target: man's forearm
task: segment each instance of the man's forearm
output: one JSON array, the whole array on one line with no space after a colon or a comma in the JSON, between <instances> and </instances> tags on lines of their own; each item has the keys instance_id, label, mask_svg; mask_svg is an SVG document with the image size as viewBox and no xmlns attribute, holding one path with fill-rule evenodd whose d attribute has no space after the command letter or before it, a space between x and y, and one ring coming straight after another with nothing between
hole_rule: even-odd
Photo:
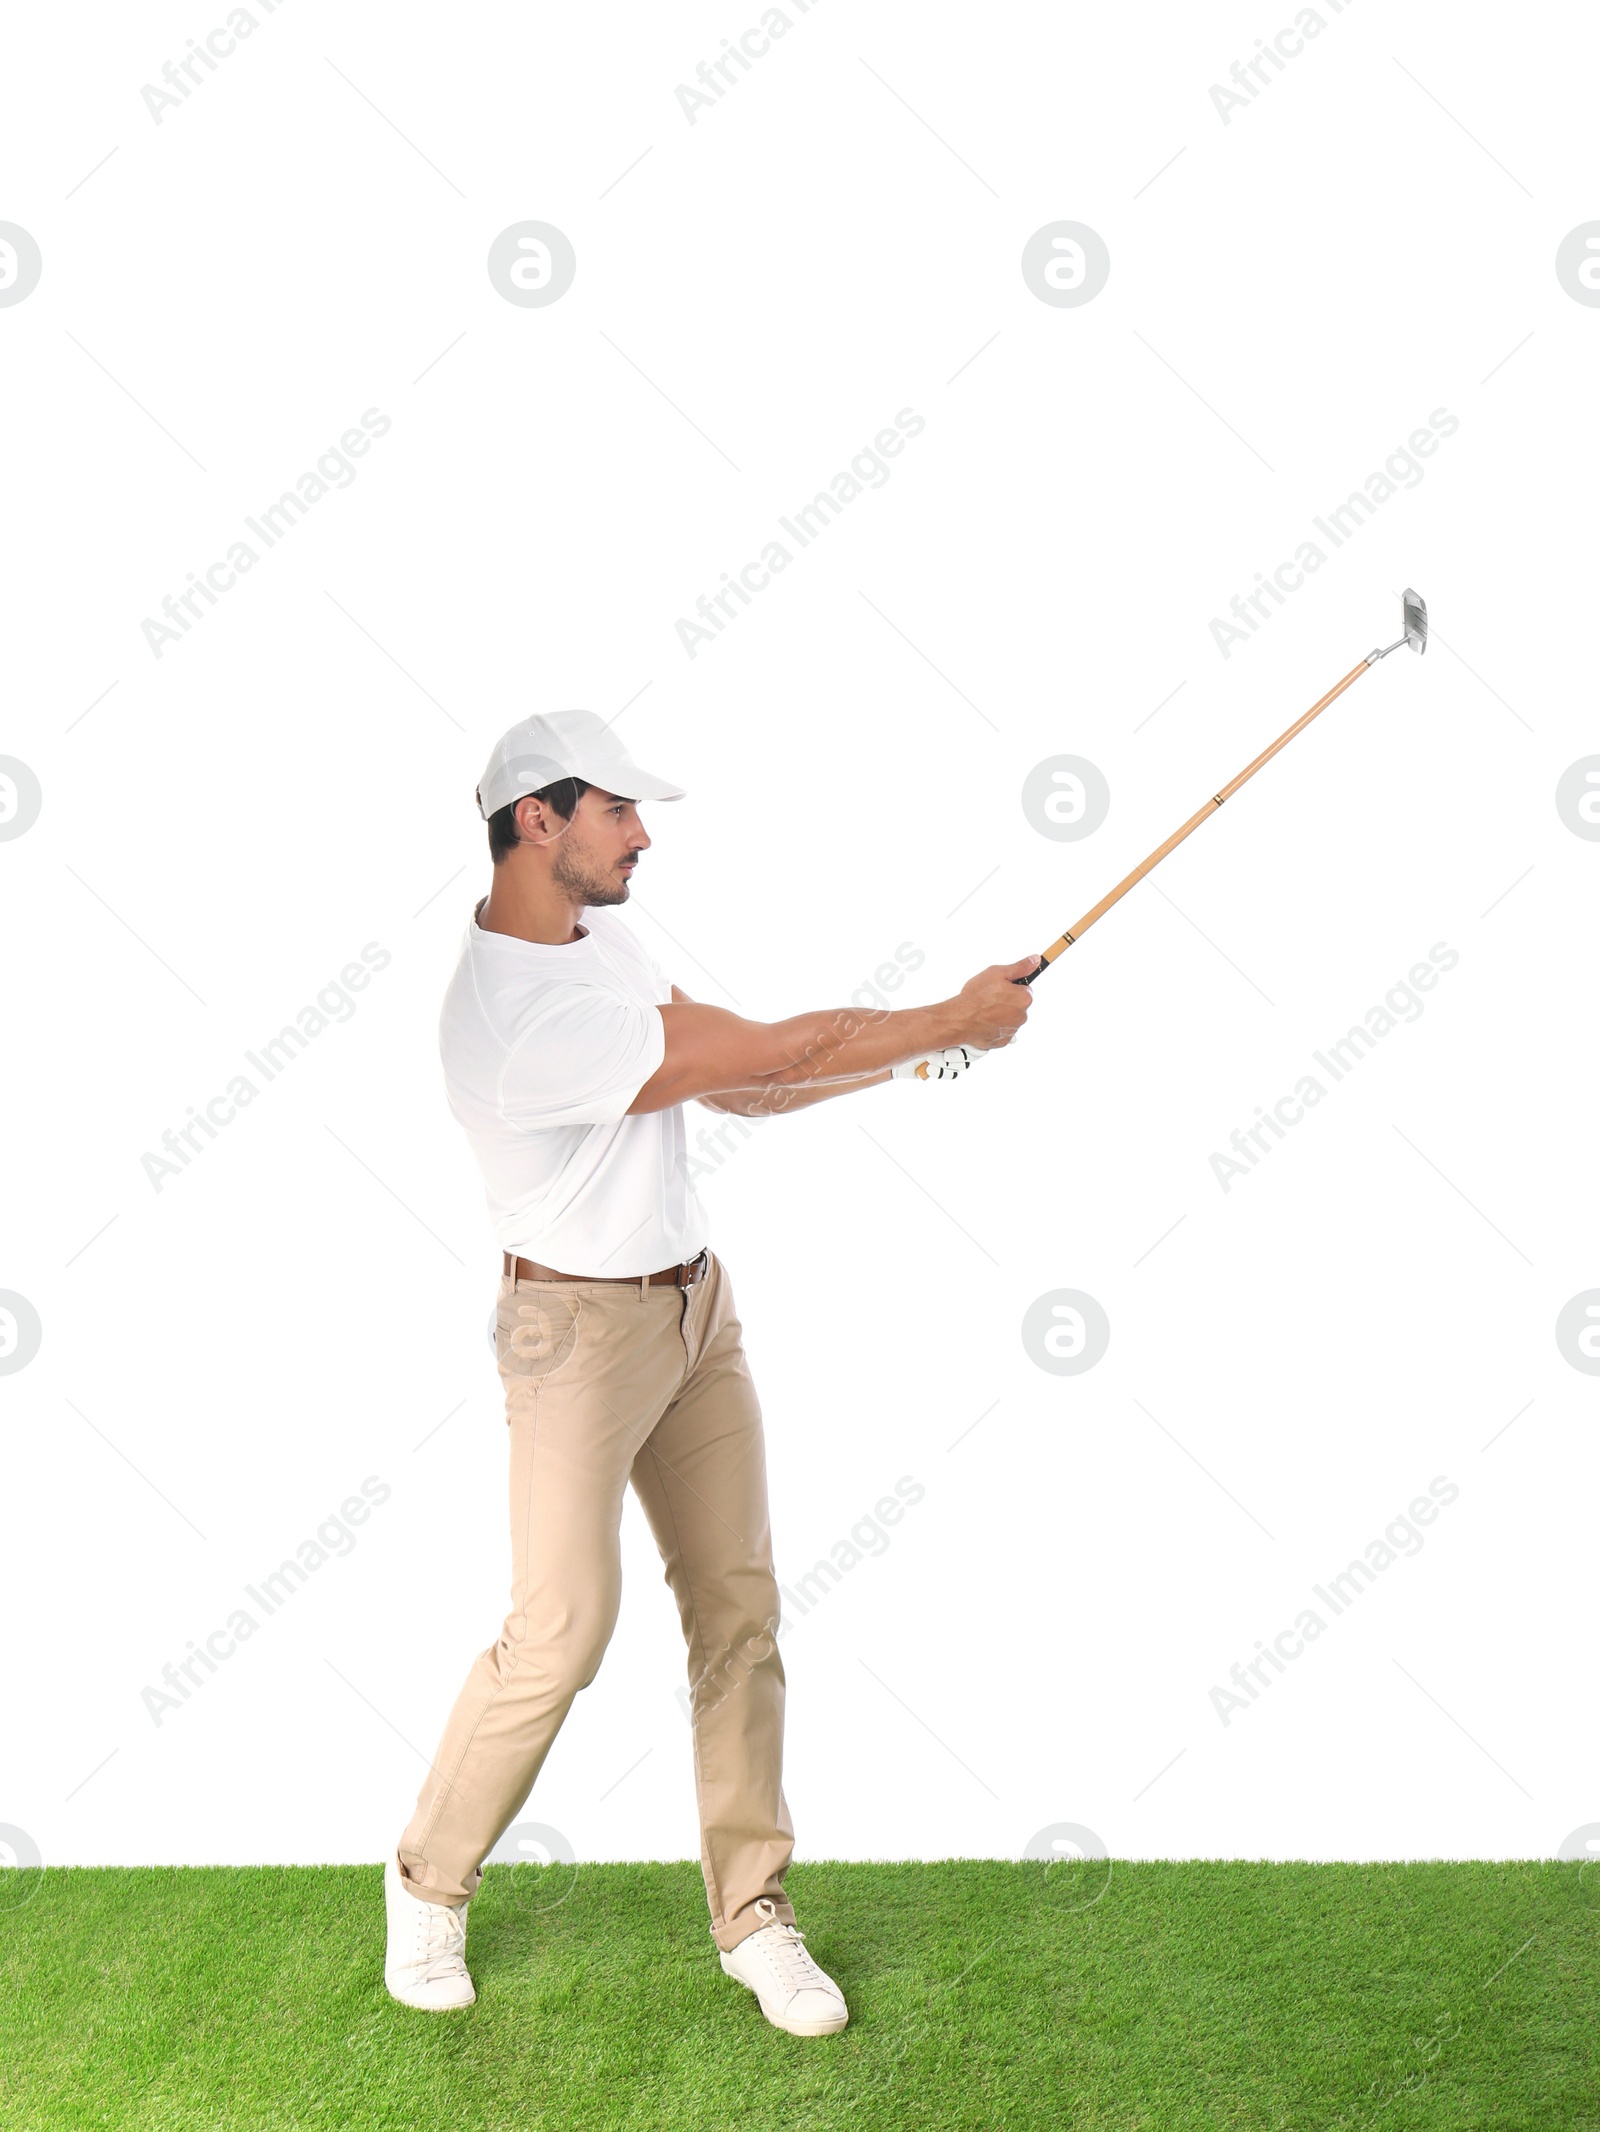
<instances>
[{"instance_id":1,"label":"man's forearm","mask_svg":"<svg viewBox=\"0 0 1600 2132\"><path fill-rule=\"evenodd\" d=\"M782 1086L776 1102L770 1089L727 1091L698 1098L705 1107L716 1111L745 1116L768 1115L779 1108L786 1114L838 1096L886 1082L891 1078L888 1067L841 1080L830 1080L820 1085Z\"/></svg>"},{"instance_id":2,"label":"man's forearm","mask_svg":"<svg viewBox=\"0 0 1600 2132\"><path fill-rule=\"evenodd\" d=\"M944 1001L925 1007L901 1010L834 1009L807 1013L762 1026L755 1053L762 1060L711 1093L732 1109L734 1097L757 1099L736 1105L743 1114L799 1107L801 1090L809 1102L883 1076L892 1065L945 1047L955 1040L959 1025L954 1002Z\"/></svg>"}]
</instances>

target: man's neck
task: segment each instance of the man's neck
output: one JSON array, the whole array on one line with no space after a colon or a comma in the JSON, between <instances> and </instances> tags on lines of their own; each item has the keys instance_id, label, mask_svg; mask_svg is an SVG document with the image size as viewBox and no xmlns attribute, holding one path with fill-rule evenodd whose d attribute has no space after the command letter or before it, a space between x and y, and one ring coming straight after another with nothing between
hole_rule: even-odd
<instances>
[{"instance_id":1,"label":"man's neck","mask_svg":"<svg viewBox=\"0 0 1600 2132\"><path fill-rule=\"evenodd\" d=\"M508 880L501 872L496 874L489 893L475 914L478 927L539 944L572 945L588 935L578 921L583 907L546 883Z\"/></svg>"}]
</instances>

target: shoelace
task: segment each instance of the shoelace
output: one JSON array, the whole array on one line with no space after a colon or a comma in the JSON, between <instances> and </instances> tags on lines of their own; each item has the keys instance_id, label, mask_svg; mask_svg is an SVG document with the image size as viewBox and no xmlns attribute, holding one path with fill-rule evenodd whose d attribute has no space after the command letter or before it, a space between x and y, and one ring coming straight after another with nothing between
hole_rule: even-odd
<instances>
[{"instance_id":1,"label":"shoelace","mask_svg":"<svg viewBox=\"0 0 1600 2132\"><path fill-rule=\"evenodd\" d=\"M417 1937L418 1981L429 1981L459 1973L464 1967L465 1920L461 1909L445 1905L418 1904L424 1911Z\"/></svg>"},{"instance_id":2,"label":"shoelace","mask_svg":"<svg viewBox=\"0 0 1600 2132\"><path fill-rule=\"evenodd\" d=\"M763 1928L755 1937L784 1987L791 1990L828 1989L828 1980L804 1945L804 1935L800 1928L786 1922L776 1922Z\"/></svg>"}]
</instances>

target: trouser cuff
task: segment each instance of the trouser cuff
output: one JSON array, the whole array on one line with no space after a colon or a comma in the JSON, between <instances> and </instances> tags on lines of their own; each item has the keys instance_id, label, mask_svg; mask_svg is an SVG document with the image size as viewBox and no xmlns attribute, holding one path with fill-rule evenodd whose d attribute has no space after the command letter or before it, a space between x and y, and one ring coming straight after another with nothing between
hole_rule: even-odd
<instances>
[{"instance_id":1,"label":"trouser cuff","mask_svg":"<svg viewBox=\"0 0 1600 2132\"><path fill-rule=\"evenodd\" d=\"M433 1876L427 1861L409 1857L404 1852L396 1851L402 1884L413 1897L427 1902L455 1907L471 1899L481 1884L482 1868L475 1869L466 1879L464 1885L448 1886Z\"/></svg>"},{"instance_id":2,"label":"trouser cuff","mask_svg":"<svg viewBox=\"0 0 1600 2132\"><path fill-rule=\"evenodd\" d=\"M794 1912L787 1898L781 1894L767 1899L772 1903L772 1914L768 1915L764 1907L758 1910L754 1901L731 1919L710 1927L712 1936L722 1952L730 1952L745 1938L772 1923L797 1923Z\"/></svg>"}]
</instances>

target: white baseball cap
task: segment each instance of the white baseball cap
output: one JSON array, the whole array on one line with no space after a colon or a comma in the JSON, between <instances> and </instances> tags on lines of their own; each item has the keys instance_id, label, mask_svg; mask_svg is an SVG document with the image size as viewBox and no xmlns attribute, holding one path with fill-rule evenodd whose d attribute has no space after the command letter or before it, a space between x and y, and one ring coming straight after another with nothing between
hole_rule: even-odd
<instances>
[{"instance_id":1,"label":"white baseball cap","mask_svg":"<svg viewBox=\"0 0 1600 2132\"><path fill-rule=\"evenodd\" d=\"M486 820L499 809L564 778L575 777L602 790L630 800L674 800L685 796L684 790L637 767L610 726L591 710L576 709L528 717L502 735L495 745L476 791L480 813Z\"/></svg>"}]
</instances>

